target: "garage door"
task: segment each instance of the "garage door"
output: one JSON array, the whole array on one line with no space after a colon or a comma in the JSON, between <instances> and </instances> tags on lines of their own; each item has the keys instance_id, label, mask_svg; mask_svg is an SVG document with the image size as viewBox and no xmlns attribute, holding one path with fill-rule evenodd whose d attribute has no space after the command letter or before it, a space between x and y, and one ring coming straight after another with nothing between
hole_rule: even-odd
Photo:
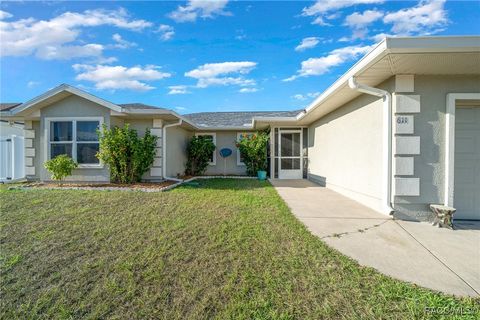
<instances>
[{"instance_id":1,"label":"garage door","mask_svg":"<svg viewBox=\"0 0 480 320\"><path fill-rule=\"evenodd\" d=\"M475 107L457 107L455 118L455 152L454 193L454 206L457 210L454 218L459 219L480 220L480 106Z\"/></svg>"}]
</instances>

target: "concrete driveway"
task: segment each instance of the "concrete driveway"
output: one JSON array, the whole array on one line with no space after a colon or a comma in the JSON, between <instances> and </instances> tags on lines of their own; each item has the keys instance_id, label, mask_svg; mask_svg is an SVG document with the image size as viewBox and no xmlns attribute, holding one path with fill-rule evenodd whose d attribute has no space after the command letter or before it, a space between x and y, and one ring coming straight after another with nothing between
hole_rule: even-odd
<instances>
[{"instance_id":1,"label":"concrete driveway","mask_svg":"<svg viewBox=\"0 0 480 320\"><path fill-rule=\"evenodd\" d=\"M392 219L335 192L306 180L271 180L271 182L297 218L305 224L311 232L342 253L358 261L361 265L373 267L383 273L398 279L414 283L424 287L460 296L480 296L480 223L466 223L456 225L456 231L434 227L427 223L412 222Z\"/></svg>"}]
</instances>

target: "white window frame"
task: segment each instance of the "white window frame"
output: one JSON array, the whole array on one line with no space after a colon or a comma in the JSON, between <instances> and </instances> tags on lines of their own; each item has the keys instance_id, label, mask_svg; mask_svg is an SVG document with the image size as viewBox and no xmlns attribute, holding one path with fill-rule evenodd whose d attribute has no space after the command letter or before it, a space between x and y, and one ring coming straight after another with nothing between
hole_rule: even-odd
<instances>
[{"instance_id":1,"label":"white window frame","mask_svg":"<svg viewBox=\"0 0 480 320\"><path fill-rule=\"evenodd\" d=\"M245 166L245 163L241 161L240 152L239 148L237 148L237 165L240 166ZM252 135L256 133L254 132L238 132L237 135L237 141L240 141L240 137L241 135L247 133L245 134Z\"/></svg>"},{"instance_id":2,"label":"white window frame","mask_svg":"<svg viewBox=\"0 0 480 320\"><path fill-rule=\"evenodd\" d=\"M215 145L215 149L213 153L213 162L209 162L210 167L211 166L215 166L216 164L216 149L217 151L216 144L216 133L212 132L200 132L202 133L197 133L194 135L199 136L212 136L214 145Z\"/></svg>"},{"instance_id":3,"label":"white window frame","mask_svg":"<svg viewBox=\"0 0 480 320\"><path fill-rule=\"evenodd\" d=\"M98 121L100 129L104 122L104 117L50 117L45 119L45 125L44 129L45 137L45 161L50 160L51 156L51 149L50 132L51 122L72 122L72 141L64 141L52 142L55 143L72 143L72 159L77 162L77 145L78 141L76 141L77 135L77 121ZM98 164L78 164L78 168L97 168L99 169L104 168L104 164L100 160ZM99 143L99 140L95 141L91 141L79 142L82 143Z\"/></svg>"}]
</instances>

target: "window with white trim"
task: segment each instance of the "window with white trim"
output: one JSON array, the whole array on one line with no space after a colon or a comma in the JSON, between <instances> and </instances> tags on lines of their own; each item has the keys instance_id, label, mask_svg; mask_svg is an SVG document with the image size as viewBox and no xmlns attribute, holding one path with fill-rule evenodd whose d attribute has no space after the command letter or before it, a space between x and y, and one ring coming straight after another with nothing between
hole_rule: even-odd
<instances>
[{"instance_id":1,"label":"window with white trim","mask_svg":"<svg viewBox=\"0 0 480 320\"><path fill-rule=\"evenodd\" d=\"M245 165L244 161L243 160L243 156L241 153L239 148L237 148L237 165L241 166ZM237 141L239 141L246 137L250 137L254 134L253 133L241 132L243 133L238 132L240 133L237 133Z\"/></svg>"},{"instance_id":2,"label":"window with white trim","mask_svg":"<svg viewBox=\"0 0 480 320\"><path fill-rule=\"evenodd\" d=\"M96 154L99 150L99 139L97 131L101 124L103 118L83 118L69 120L57 119L48 120L48 158L51 159L59 155L64 154L69 156L81 166L85 166L92 165L97 166L100 164Z\"/></svg>"},{"instance_id":3,"label":"window with white trim","mask_svg":"<svg viewBox=\"0 0 480 320\"><path fill-rule=\"evenodd\" d=\"M203 138L211 140L216 147L216 133L196 133L196 136L202 136ZM216 165L216 148L212 153L212 156L211 154L209 165Z\"/></svg>"}]
</instances>

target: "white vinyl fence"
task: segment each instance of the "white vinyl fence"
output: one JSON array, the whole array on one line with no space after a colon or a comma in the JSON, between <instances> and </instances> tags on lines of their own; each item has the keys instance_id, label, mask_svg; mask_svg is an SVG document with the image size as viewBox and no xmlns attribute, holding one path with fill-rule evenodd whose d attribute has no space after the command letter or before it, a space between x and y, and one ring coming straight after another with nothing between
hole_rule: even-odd
<instances>
[{"instance_id":1,"label":"white vinyl fence","mask_svg":"<svg viewBox=\"0 0 480 320\"><path fill-rule=\"evenodd\" d=\"M25 173L24 152L24 137L13 135L8 136L4 136L0 137L0 181L7 181L21 179L25 177Z\"/></svg>"}]
</instances>

